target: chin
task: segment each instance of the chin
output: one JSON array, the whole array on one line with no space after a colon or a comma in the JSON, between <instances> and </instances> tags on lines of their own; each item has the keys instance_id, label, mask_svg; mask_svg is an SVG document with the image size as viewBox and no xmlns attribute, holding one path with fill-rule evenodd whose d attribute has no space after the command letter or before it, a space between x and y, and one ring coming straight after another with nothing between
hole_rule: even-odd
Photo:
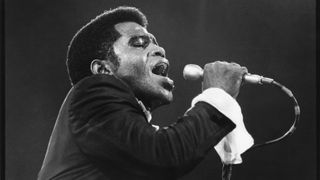
<instances>
[{"instance_id":1,"label":"chin","mask_svg":"<svg viewBox=\"0 0 320 180\"><path fill-rule=\"evenodd\" d=\"M161 104L168 104L172 102L173 98L173 96L172 91L166 91L162 96L160 99L162 99L160 100L164 102Z\"/></svg>"},{"instance_id":2,"label":"chin","mask_svg":"<svg viewBox=\"0 0 320 180\"><path fill-rule=\"evenodd\" d=\"M172 102L173 98L171 96L171 98L163 100L161 104L163 105L170 104Z\"/></svg>"},{"instance_id":3,"label":"chin","mask_svg":"<svg viewBox=\"0 0 320 180\"><path fill-rule=\"evenodd\" d=\"M156 109L156 108L160 107L164 105L170 104L173 100L172 92L171 94L167 96L163 96L157 100L154 101L150 104L152 104L151 107L151 111Z\"/></svg>"},{"instance_id":4,"label":"chin","mask_svg":"<svg viewBox=\"0 0 320 180\"><path fill-rule=\"evenodd\" d=\"M147 108L151 110L153 110L163 105L166 105L171 103L173 99L173 96L172 91L159 87L155 88L151 88L147 86L137 86L135 87L140 87L133 90L137 98L142 101ZM146 87L144 88L141 87Z\"/></svg>"}]
</instances>

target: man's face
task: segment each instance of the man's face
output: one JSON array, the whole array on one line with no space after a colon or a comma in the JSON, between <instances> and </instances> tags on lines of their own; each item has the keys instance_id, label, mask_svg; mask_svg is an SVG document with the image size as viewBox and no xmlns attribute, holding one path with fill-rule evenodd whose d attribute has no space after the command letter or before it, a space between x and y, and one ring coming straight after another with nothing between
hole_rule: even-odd
<instances>
[{"instance_id":1,"label":"man's face","mask_svg":"<svg viewBox=\"0 0 320 180\"><path fill-rule=\"evenodd\" d=\"M123 22L115 25L115 28L122 36L115 42L113 46L115 54L120 58L120 65L115 75L127 83L131 87L137 98L143 102L148 107L152 110L161 105L170 103L173 98L172 92L173 88L173 82L168 76L169 61L165 57L165 52L163 48L158 45L153 35L151 34L144 28L138 24L133 22Z\"/></svg>"}]
</instances>

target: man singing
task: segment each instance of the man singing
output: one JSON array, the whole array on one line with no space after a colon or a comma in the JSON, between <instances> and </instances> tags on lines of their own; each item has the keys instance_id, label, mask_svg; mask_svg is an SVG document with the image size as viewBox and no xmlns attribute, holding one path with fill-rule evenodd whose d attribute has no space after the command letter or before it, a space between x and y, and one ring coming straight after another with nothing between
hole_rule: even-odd
<instances>
[{"instance_id":1,"label":"man singing","mask_svg":"<svg viewBox=\"0 0 320 180\"><path fill-rule=\"evenodd\" d=\"M75 180L154 180L158 179L165 180L176 179L189 172L204 159L205 155L211 150L215 150L219 155L223 163L234 164L242 162L240 155L253 144L253 140L246 130L244 126L240 107L236 101L243 75L247 73L247 69L235 63L217 62L206 64L204 68L204 73L202 86L203 92L192 100L191 106L177 122L167 127L158 127L150 124L151 116L150 112L160 106L170 103L173 97L172 92L175 83L168 76L169 61L166 59L165 50L159 46L154 36L147 31L147 20L144 14L134 7L119 7L101 14L83 27L76 33L69 45L67 57L67 67L72 86L61 108L49 142L44 161L38 176L38 180Z\"/></svg>"}]
</instances>

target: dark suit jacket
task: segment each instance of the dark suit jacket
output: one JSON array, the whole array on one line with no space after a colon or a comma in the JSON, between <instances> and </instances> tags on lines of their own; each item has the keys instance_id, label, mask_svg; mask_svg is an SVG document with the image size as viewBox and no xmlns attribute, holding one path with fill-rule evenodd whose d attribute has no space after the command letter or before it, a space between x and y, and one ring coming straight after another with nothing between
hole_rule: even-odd
<instances>
[{"instance_id":1,"label":"dark suit jacket","mask_svg":"<svg viewBox=\"0 0 320 180\"><path fill-rule=\"evenodd\" d=\"M81 180L106 180L165 179L174 179L192 170L221 139L235 127L231 121L212 106L204 102L199 102L174 124L157 130L148 123L142 110L130 88L123 82L109 75L93 75L82 80L73 87L69 92L61 108L51 136L44 161L37 180L57 179L64 180L76 179Z\"/></svg>"}]
</instances>

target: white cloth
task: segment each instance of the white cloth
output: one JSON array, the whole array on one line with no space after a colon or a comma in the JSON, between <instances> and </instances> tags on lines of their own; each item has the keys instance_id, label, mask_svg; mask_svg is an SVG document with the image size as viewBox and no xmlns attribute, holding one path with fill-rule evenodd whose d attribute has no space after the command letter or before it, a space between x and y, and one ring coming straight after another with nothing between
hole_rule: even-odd
<instances>
[{"instance_id":1,"label":"white cloth","mask_svg":"<svg viewBox=\"0 0 320 180\"><path fill-rule=\"evenodd\" d=\"M143 102L137 99L136 99L138 103L142 109L148 122L149 123L157 130L159 130L159 126L153 124L152 125L150 121L152 120L152 115L150 111L148 110L147 109L144 105Z\"/></svg>"},{"instance_id":2,"label":"white cloth","mask_svg":"<svg viewBox=\"0 0 320 180\"><path fill-rule=\"evenodd\" d=\"M254 143L252 136L248 133L245 127L243 122L243 118L240 106L235 99L223 90L219 88L208 88L192 100L192 108L197 102L201 101L205 102L213 106L227 117L234 123L236 124L236 128L234 129L228 134L214 147L221 159L224 164L238 164L242 163L241 154L251 147Z\"/></svg>"}]
</instances>

